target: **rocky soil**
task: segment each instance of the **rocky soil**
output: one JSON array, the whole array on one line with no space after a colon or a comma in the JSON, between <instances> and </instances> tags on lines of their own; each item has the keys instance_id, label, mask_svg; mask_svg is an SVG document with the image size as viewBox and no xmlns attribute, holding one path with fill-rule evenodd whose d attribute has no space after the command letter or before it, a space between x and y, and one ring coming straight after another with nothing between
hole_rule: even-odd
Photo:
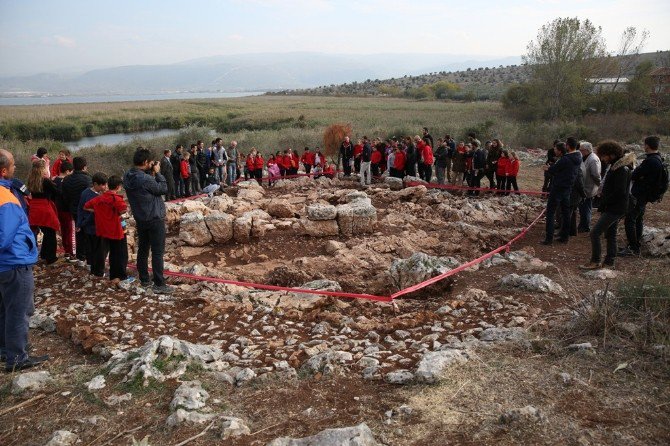
<instances>
[{"instance_id":1,"label":"rocky soil","mask_svg":"<svg viewBox=\"0 0 670 446\"><path fill-rule=\"evenodd\" d=\"M666 344L647 345L639 369L628 364L612 376L622 352L606 350L605 341L585 334L566 335L562 328L576 317L575 303L636 274L640 259L623 259L615 270L583 275L575 268L589 250L587 235L581 235L566 247L539 248L543 228L537 227L509 253L498 255L457 275L389 303L263 290L177 277L169 279L179 290L172 296L158 295L134 285L122 290L68 263L36 269L36 313L31 319L33 343L55 357L45 368L10 376L1 381L0 444L123 444L147 436L150 444L175 444L205 431L188 444L268 444L273 445L503 443L552 443L559 437L569 444L623 443L648 444L670 438L667 421L668 383ZM169 232L166 267L172 271L219 278L310 289L387 295L453 268L503 244L536 217L544 205L541 199L522 196L471 196L416 187L400 188L392 181L358 191L355 182L322 179L281 181L272 190L245 182L221 195L169 206ZM635 426L622 421L604 433L607 415L587 417L586 401L607 412L614 396L596 397L609 386L605 374L612 375L611 386L626 390L616 404L631 404L647 392L649 408ZM650 215L651 224L659 228L647 231L645 267L668 269L668 212ZM627 386L630 370L638 380L634 393ZM40 419L38 427L30 430L28 420ZM485 385L495 398L481 396ZM622 327L609 336L625 336Z\"/></svg>"}]
</instances>

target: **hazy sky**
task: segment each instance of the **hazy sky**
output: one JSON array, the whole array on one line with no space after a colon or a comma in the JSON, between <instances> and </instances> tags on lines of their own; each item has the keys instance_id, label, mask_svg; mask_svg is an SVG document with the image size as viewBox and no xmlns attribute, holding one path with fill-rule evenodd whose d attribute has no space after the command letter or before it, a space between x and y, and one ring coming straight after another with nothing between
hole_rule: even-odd
<instances>
[{"instance_id":1,"label":"hazy sky","mask_svg":"<svg viewBox=\"0 0 670 446\"><path fill-rule=\"evenodd\" d=\"M628 26L648 29L651 33L645 51L670 50L670 0L455 0L378 0L358 1L330 0L134 0L41 0L0 0L0 75L79 70L97 67L139 64L165 64L201 57L233 53L309 51L333 53L388 53L411 52L464 54L499 57L521 55L542 25L557 17L585 17L603 28L603 34L611 50L615 49L621 32Z\"/></svg>"}]
</instances>

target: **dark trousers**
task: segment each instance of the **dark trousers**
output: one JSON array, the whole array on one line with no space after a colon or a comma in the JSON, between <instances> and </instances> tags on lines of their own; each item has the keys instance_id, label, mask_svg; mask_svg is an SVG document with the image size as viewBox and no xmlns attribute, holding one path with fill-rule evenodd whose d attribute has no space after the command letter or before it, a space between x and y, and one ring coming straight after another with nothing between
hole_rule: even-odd
<instances>
[{"instance_id":1,"label":"dark trousers","mask_svg":"<svg viewBox=\"0 0 670 446\"><path fill-rule=\"evenodd\" d=\"M557 208L560 206L561 212L561 227L560 238L566 241L569 237L568 233L569 229L571 209L570 204L570 190L552 190L549 195L547 203L546 220L546 241L552 241L554 236L555 216Z\"/></svg>"},{"instance_id":2,"label":"dark trousers","mask_svg":"<svg viewBox=\"0 0 670 446\"><path fill-rule=\"evenodd\" d=\"M359 157L355 158L354 159L354 172L360 172L361 158Z\"/></svg>"},{"instance_id":3,"label":"dark trousers","mask_svg":"<svg viewBox=\"0 0 670 446\"><path fill-rule=\"evenodd\" d=\"M432 165L429 165L422 163L419 164L420 172L420 177L425 181L429 183L431 183L430 182L432 178Z\"/></svg>"},{"instance_id":4,"label":"dark trousers","mask_svg":"<svg viewBox=\"0 0 670 446\"><path fill-rule=\"evenodd\" d=\"M105 260L107 256L107 252L102 253L101 237L94 235L87 234L87 238L89 246L89 255L90 273L98 277L102 277L104 275L105 265Z\"/></svg>"},{"instance_id":5,"label":"dark trousers","mask_svg":"<svg viewBox=\"0 0 670 446\"><path fill-rule=\"evenodd\" d=\"M404 175L404 172L395 168L391 167L390 170L390 176L402 179Z\"/></svg>"},{"instance_id":6,"label":"dark trousers","mask_svg":"<svg viewBox=\"0 0 670 446\"><path fill-rule=\"evenodd\" d=\"M507 187L507 177L503 176L500 176L496 175L497 185L496 183L496 188L499 190L505 190Z\"/></svg>"},{"instance_id":7,"label":"dark trousers","mask_svg":"<svg viewBox=\"0 0 670 446\"><path fill-rule=\"evenodd\" d=\"M186 185L184 179L179 176L179 177L175 179L175 191L177 198L182 198L186 196Z\"/></svg>"},{"instance_id":8,"label":"dark trousers","mask_svg":"<svg viewBox=\"0 0 670 446\"><path fill-rule=\"evenodd\" d=\"M515 176L508 176L507 178L506 185L506 189L509 190L514 189L512 190L519 191L519 188L517 184L517 177Z\"/></svg>"},{"instance_id":9,"label":"dark trousers","mask_svg":"<svg viewBox=\"0 0 670 446\"><path fill-rule=\"evenodd\" d=\"M578 209L579 209L580 218L578 228L580 230L589 231L591 222L593 205L593 198L589 197L585 197L579 205Z\"/></svg>"},{"instance_id":10,"label":"dark trousers","mask_svg":"<svg viewBox=\"0 0 670 446\"><path fill-rule=\"evenodd\" d=\"M639 251L641 247L641 239L643 231L644 216L646 208L646 202L638 199L635 205L625 216L625 230L629 248L634 251ZM632 195L630 199L633 199Z\"/></svg>"},{"instance_id":11,"label":"dark trousers","mask_svg":"<svg viewBox=\"0 0 670 446\"><path fill-rule=\"evenodd\" d=\"M371 170L373 178L375 177L379 177L380 175L380 167L379 163L376 164L372 163L371 166Z\"/></svg>"},{"instance_id":12,"label":"dark trousers","mask_svg":"<svg viewBox=\"0 0 670 446\"><path fill-rule=\"evenodd\" d=\"M189 178L190 186L190 190L193 195L200 192L200 176L199 172L196 167L192 169L191 177Z\"/></svg>"},{"instance_id":13,"label":"dark trousers","mask_svg":"<svg viewBox=\"0 0 670 446\"><path fill-rule=\"evenodd\" d=\"M283 167L281 166L279 167L280 171L280 176L283 177L286 175L286 169ZM245 179L246 177L246 172L245 174Z\"/></svg>"},{"instance_id":14,"label":"dark trousers","mask_svg":"<svg viewBox=\"0 0 670 446\"><path fill-rule=\"evenodd\" d=\"M175 184L174 177L173 175L166 177L168 192L166 196L166 201L172 200L176 198Z\"/></svg>"},{"instance_id":15,"label":"dark trousers","mask_svg":"<svg viewBox=\"0 0 670 446\"><path fill-rule=\"evenodd\" d=\"M124 281L127 277L127 273L128 253L126 236L123 239L119 240L100 238L100 245L101 249L104 253L105 257L109 254L109 276L110 280L119 279Z\"/></svg>"},{"instance_id":16,"label":"dark trousers","mask_svg":"<svg viewBox=\"0 0 670 446\"><path fill-rule=\"evenodd\" d=\"M412 162L413 163L407 163L405 167L405 173L407 176L411 176L415 177L417 176L416 167L416 163Z\"/></svg>"},{"instance_id":17,"label":"dark trousers","mask_svg":"<svg viewBox=\"0 0 670 446\"><path fill-rule=\"evenodd\" d=\"M148 270L148 260L149 250L151 250L152 258L153 280L155 286L161 286L165 284L165 279L163 275L164 263L165 240L166 236L165 222L161 219L156 219L148 221L137 221L138 250L137 251L137 268L141 282L150 282L150 278Z\"/></svg>"},{"instance_id":18,"label":"dark trousers","mask_svg":"<svg viewBox=\"0 0 670 446\"><path fill-rule=\"evenodd\" d=\"M54 263L57 259L57 244L56 231L52 228L40 226L40 229L43 234L42 243L40 250L40 258L44 260L47 263Z\"/></svg>"},{"instance_id":19,"label":"dark trousers","mask_svg":"<svg viewBox=\"0 0 670 446\"><path fill-rule=\"evenodd\" d=\"M88 243L86 235L83 231L80 230L75 233L76 258L81 261L88 261Z\"/></svg>"},{"instance_id":20,"label":"dark trousers","mask_svg":"<svg viewBox=\"0 0 670 446\"><path fill-rule=\"evenodd\" d=\"M259 184L260 185L262 185L262 178L263 170L261 169L257 169L253 171L253 176Z\"/></svg>"},{"instance_id":21,"label":"dark trousers","mask_svg":"<svg viewBox=\"0 0 670 446\"><path fill-rule=\"evenodd\" d=\"M350 176L351 174L352 169L350 163L351 158L344 158L342 159L343 165L343 169L345 177L346 176Z\"/></svg>"},{"instance_id":22,"label":"dark trousers","mask_svg":"<svg viewBox=\"0 0 670 446\"><path fill-rule=\"evenodd\" d=\"M544 174L544 182L542 187L542 191L545 192L549 191L551 185L552 175L545 171Z\"/></svg>"},{"instance_id":23,"label":"dark trousers","mask_svg":"<svg viewBox=\"0 0 670 446\"><path fill-rule=\"evenodd\" d=\"M624 215L605 212L600 217L591 230L590 235L592 247L592 252L591 261L595 263L599 263L602 255L600 237L604 232L607 243L605 262L612 265L617 254L617 232L618 222Z\"/></svg>"},{"instance_id":24,"label":"dark trousers","mask_svg":"<svg viewBox=\"0 0 670 446\"><path fill-rule=\"evenodd\" d=\"M494 180L495 172L490 170L487 170L485 175L489 181L489 188L493 189L494 188L496 187L496 184Z\"/></svg>"},{"instance_id":25,"label":"dark trousers","mask_svg":"<svg viewBox=\"0 0 670 446\"><path fill-rule=\"evenodd\" d=\"M32 266L21 266L8 271L0 272L0 353L6 354L6 366L10 367L25 360L28 356L26 350L28 342L29 318L34 312L33 294L34 290L34 282Z\"/></svg>"},{"instance_id":26,"label":"dark trousers","mask_svg":"<svg viewBox=\"0 0 670 446\"><path fill-rule=\"evenodd\" d=\"M304 164L305 173L309 175L311 173L312 165L306 164Z\"/></svg>"}]
</instances>

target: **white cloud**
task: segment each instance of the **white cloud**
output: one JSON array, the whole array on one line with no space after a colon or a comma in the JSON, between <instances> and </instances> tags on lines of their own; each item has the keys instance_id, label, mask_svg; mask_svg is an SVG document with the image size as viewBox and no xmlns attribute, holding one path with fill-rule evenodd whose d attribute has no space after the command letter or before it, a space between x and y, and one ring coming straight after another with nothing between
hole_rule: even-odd
<instances>
[{"instance_id":1,"label":"white cloud","mask_svg":"<svg viewBox=\"0 0 670 446\"><path fill-rule=\"evenodd\" d=\"M244 39L242 35L238 34L233 34L229 36L229 39L235 41L241 41Z\"/></svg>"},{"instance_id":2,"label":"white cloud","mask_svg":"<svg viewBox=\"0 0 670 446\"><path fill-rule=\"evenodd\" d=\"M76 41L72 38L66 36L58 35L54 35L53 37L53 41L56 45L67 48L72 48L76 47Z\"/></svg>"}]
</instances>

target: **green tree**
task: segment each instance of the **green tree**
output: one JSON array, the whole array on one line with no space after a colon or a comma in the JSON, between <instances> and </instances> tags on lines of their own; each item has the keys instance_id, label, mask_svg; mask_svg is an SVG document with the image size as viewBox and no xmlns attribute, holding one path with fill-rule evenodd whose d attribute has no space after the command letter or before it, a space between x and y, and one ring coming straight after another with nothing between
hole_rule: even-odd
<instances>
[{"instance_id":1,"label":"green tree","mask_svg":"<svg viewBox=\"0 0 670 446\"><path fill-rule=\"evenodd\" d=\"M446 81L439 81L429 85L436 99L442 99L453 98L454 94L461 90L460 86L454 83Z\"/></svg>"},{"instance_id":2,"label":"green tree","mask_svg":"<svg viewBox=\"0 0 670 446\"><path fill-rule=\"evenodd\" d=\"M648 60L640 63L635 69L635 73L630 80L628 84L628 91L626 97L628 101L628 110L635 112L646 112L651 109L650 96L653 86L653 81L650 75L654 68L654 63Z\"/></svg>"},{"instance_id":3,"label":"green tree","mask_svg":"<svg viewBox=\"0 0 670 446\"><path fill-rule=\"evenodd\" d=\"M601 34L601 28L593 25L588 19L583 21L577 18L558 18L540 28L536 41L529 43L526 54L522 58L532 71L532 82L536 84L539 97L549 118L556 118L581 112L583 100L590 90L590 79L598 76L603 71L599 61L604 59L606 53L604 41Z\"/></svg>"}]
</instances>

